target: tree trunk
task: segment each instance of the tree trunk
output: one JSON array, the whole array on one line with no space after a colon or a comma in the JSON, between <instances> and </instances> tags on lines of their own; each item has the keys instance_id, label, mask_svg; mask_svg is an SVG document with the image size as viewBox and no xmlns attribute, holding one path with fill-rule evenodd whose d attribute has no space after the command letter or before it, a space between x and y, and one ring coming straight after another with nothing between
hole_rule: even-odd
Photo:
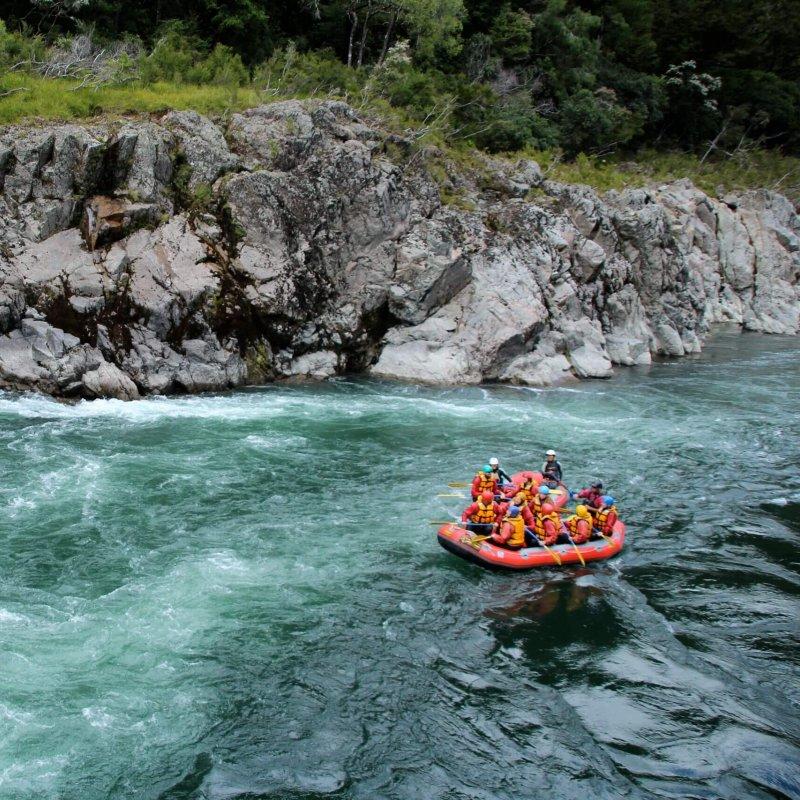
<instances>
[{"instance_id":1,"label":"tree trunk","mask_svg":"<svg viewBox=\"0 0 800 800\"><path fill-rule=\"evenodd\" d=\"M391 36L397 17L397 13L393 12L391 17L384 37L382 49L378 63L382 64L387 54Z\"/></svg>"},{"instance_id":2,"label":"tree trunk","mask_svg":"<svg viewBox=\"0 0 800 800\"><path fill-rule=\"evenodd\" d=\"M351 68L352 64L353 46L355 31L358 23L358 17L355 11L351 9L347 13L351 23L348 43L347 66Z\"/></svg>"},{"instance_id":3,"label":"tree trunk","mask_svg":"<svg viewBox=\"0 0 800 800\"><path fill-rule=\"evenodd\" d=\"M362 34L360 43L357 63L357 67L361 67L363 63L363 59L368 31L368 23L371 15L372 7L371 1L369 2L362 28Z\"/></svg>"}]
</instances>

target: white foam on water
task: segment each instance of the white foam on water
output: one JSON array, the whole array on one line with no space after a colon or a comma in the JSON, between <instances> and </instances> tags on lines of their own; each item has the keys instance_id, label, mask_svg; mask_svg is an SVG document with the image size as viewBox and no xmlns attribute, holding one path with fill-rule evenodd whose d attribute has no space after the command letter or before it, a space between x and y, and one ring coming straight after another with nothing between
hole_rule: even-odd
<instances>
[{"instance_id":1,"label":"white foam on water","mask_svg":"<svg viewBox=\"0 0 800 800\"><path fill-rule=\"evenodd\" d=\"M82 709L82 715L89 723L93 727L103 729L110 727L114 720L114 717L99 708L86 707Z\"/></svg>"}]
</instances>

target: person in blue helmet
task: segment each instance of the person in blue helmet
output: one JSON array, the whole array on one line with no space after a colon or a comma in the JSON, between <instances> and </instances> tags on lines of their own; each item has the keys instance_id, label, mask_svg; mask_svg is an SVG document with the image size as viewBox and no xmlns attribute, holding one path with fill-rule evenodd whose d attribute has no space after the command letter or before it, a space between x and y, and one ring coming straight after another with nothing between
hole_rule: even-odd
<instances>
[{"instance_id":1,"label":"person in blue helmet","mask_svg":"<svg viewBox=\"0 0 800 800\"><path fill-rule=\"evenodd\" d=\"M513 550L517 550L525 547L525 526L523 518L520 512L520 507L512 504L508 509L506 516L499 525L497 530L491 535L490 540L493 544Z\"/></svg>"},{"instance_id":2,"label":"person in blue helmet","mask_svg":"<svg viewBox=\"0 0 800 800\"><path fill-rule=\"evenodd\" d=\"M535 515L541 515L542 511L542 506L550 500L550 490L548 486L543 484L538 487L537 492L532 499L529 504L531 512Z\"/></svg>"},{"instance_id":3,"label":"person in blue helmet","mask_svg":"<svg viewBox=\"0 0 800 800\"><path fill-rule=\"evenodd\" d=\"M594 511L594 528L603 535L608 536L613 533L614 526L618 519L618 511L615 502L615 497L608 495L602 496L600 506Z\"/></svg>"}]
</instances>

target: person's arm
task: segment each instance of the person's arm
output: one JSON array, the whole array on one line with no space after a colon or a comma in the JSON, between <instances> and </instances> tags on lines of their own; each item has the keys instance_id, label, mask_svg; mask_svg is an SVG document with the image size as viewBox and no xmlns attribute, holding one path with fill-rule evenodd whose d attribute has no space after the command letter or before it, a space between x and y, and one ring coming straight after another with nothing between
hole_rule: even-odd
<instances>
[{"instance_id":1,"label":"person's arm","mask_svg":"<svg viewBox=\"0 0 800 800\"><path fill-rule=\"evenodd\" d=\"M464 522L468 522L470 515L474 513L477 509L477 503L473 503L467 507L462 514L461 521Z\"/></svg>"},{"instance_id":2,"label":"person's arm","mask_svg":"<svg viewBox=\"0 0 800 800\"><path fill-rule=\"evenodd\" d=\"M478 476L477 476L472 480L471 491L473 499L476 499L478 493L478 489L480 484L480 480Z\"/></svg>"},{"instance_id":3,"label":"person's arm","mask_svg":"<svg viewBox=\"0 0 800 800\"><path fill-rule=\"evenodd\" d=\"M503 482L510 483L512 482L511 476L507 473L501 468L498 469L498 474L500 478Z\"/></svg>"},{"instance_id":4,"label":"person's arm","mask_svg":"<svg viewBox=\"0 0 800 800\"><path fill-rule=\"evenodd\" d=\"M543 524L544 530L544 544L549 545L555 544L558 537L558 532L555 525L552 520L546 519Z\"/></svg>"}]
</instances>

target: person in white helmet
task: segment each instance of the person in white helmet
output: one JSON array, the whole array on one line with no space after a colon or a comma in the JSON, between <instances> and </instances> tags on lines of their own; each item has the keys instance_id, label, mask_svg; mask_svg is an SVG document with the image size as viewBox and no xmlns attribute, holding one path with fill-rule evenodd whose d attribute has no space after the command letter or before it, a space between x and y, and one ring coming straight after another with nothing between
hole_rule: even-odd
<instances>
[{"instance_id":1,"label":"person in white helmet","mask_svg":"<svg viewBox=\"0 0 800 800\"><path fill-rule=\"evenodd\" d=\"M494 474L497 478L499 484L506 483L511 483L511 477L499 466L499 461L495 456L488 460Z\"/></svg>"},{"instance_id":2,"label":"person in white helmet","mask_svg":"<svg viewBox=\"0 0 800 800\"><path fill-rule=\"evenodd\" d=\"M541 471L546 482L553 482L556 484L562 483L562 468L560 464L556 459L556 452L551 449L546 451L546 460L543 465Z\"/></svg>"}]
</instances>

